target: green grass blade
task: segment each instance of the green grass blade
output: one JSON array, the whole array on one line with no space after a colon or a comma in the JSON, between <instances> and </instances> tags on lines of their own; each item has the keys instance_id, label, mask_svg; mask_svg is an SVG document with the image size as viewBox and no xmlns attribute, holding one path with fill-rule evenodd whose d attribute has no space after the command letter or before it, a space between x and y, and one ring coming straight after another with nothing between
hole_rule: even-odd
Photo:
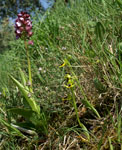
<instances>
[{"instance_id":1,"label":"green grass blade","mask_svg":"<svg viewBox=\"0 0 122 150\"><path fill-rule=\"evenodd\" d=\"M118 141L119 143L121 140L121 125L122 127L121 115L119 113L118 118L118 128L117 129Z\"/></svg>"},{"instance_id":2,"label":"green grass blade","mask_svg":"<svg viewBox=\"0 0 122 150\"><path fill-rule=\"evenodd\" d=\"M114 150L113 147L112 143L111 142L111 138L109 136L108 138L110 149L110 150Z\"/></svg>"}]
</instances>

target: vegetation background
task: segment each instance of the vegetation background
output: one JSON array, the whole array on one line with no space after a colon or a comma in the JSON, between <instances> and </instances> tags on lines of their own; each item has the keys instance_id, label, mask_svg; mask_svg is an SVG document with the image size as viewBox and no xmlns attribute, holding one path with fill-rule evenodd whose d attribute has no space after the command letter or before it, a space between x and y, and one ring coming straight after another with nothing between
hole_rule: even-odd
<instances>
[{"instance_id":1,"label":"vegetation background","mask_svg":"<svg viewBox=\"0 0 122 150\"><path fill-rule=\"evenodd\" d=\"M70 1L66 3L60 0L57 0L54 4L54 6L46 11L43 11L43 16L40 18L39 10L35 10L35 15L32 17L33 21L33 35L31 39L34 43L34 45L29 45L30 56L31 62L34 93L36 97L36 101L40 106L41 109L46 115L48 127L48 135L39 134L38 136L27 135L25 139L16 135L8 125L12 123L17 124L17 122L22 123L26 120L22 117L8 112L8 109L15 107L22 108L26 106L28 107L23 97L16 86L10 79L9 74L13 75L17 80L21 80L19 69L21 68L27 77L27 64L24 43L21 39L17 40L15 39L14 28L10 25L8 20L4 17L1 19L0 32L0 109L0 120L4 120L6 124L1 121L0 126L0 150L8 149L9 150L18 149L64 150L76 149L91 150L118 150L122 149L122 123L121 119L122 111L122 61L122 0L78 0ZM71 68L75 74L84 92L84 94L80 92L79 86L75 83L74 90L74 95L77 108L77 114L76 113L73 103L73 96L69 88L65 86L67 84L66 77L67 74L73 78L74 76L71 71ZM84 103L84 95L100 114L100 118L97 117ZM80 120L88 130L91 139L88 141L82 129L78 123L76 115L78 114ZM6 1L6 9L3 9L0 16L4 16L5 12L10 12L10 1ZM64 63L66 59L70 62L71 67L68 67L64 64L64 67L60 67ZM16 7L15 12L12 12L13 17L17 15L17 4ZM23 5L26 9L28 6L24 1ZM37 1L34 1L36 7Z\"/></svg>"}]
</instances>

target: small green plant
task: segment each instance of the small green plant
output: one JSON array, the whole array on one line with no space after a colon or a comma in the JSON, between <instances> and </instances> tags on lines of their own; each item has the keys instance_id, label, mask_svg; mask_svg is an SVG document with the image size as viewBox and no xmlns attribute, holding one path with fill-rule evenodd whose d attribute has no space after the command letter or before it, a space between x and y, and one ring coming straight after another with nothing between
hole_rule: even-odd
<instances>
[{"instance_id":1,"label":"small green plant","mask_svg":"<svg viewBox=\"0 0 122 150\"><path fill-rule=\"evenodd\" d=\"M90 109L95 113L98 118L100 118L100 116L98 112L94 107L88 100L83 89L82 85L80 84L78 79L74 72L70 63L68 59L66 59L65 57L64 62L60 67L68 66L67 67L69 68L70 72L70 74L67 74L65 77L67 81L67 84L63 86L65 86L67 88L71 89L72 99L73 107L74 107L77 119L78 122L80 126L83 130L84 132L85 130L85 134L88 140L90 139L90 138L87 128L82 124L84 123L81 123L78 113L78 109L76 104L75 95L75 86L77 85L79 87L80 91L84 98L82 101L82 102L86 107Z\"/></svg>"},{"instance_id":2,"label":"small green plant","mask_svg":"<svg viewBox=\"0 0 122 150\"><path fill-rule=\"evenodd\" d=\"M72 99L72 103L75 110L77 120L80 126L83 130L88 140L90 139L90 138L87 128L83 125L85 124L81 123L78 113L78 110L75 98L75 94L74 90L75 92L74 86L75 86L74 82L74 78L69 75L69 74L66 75L67 85L65 85L66 88L70 88L71 90L71 92L72 96L71 94Z\"/></svg>"},{"instance_id":3,"label":"small green plant","mask_svg":"<svg viewBox=\"0 0 122 150\"><path fill-rule=\"evenodd\" d=\"M67 65L69 68L71 73L74 78L74 82L75 80L80 90L82 95L83 95L84 99L83 101L82 99L82 102L86 107L90 109L95 113L98 118L100 118L100 116L98 112L94 107L88 100L83 89L82 85L80 84L78 79L74 72L70 63L67 59L65 59L63 65L59 67L61 67Z\"/></svg>"},{"instance_id":4,"label":"small green plant","mask_svg":"<svg viewBox=\"0 0 122 150\"><path fill-rule=\"evenodd\" d=\"M33 92L32 85L32 84L31 65L29 55L28 44L29 44L33 45L33 41L26 42L28 41L28 40L32 35L33 34L31 30L32 28L32 23L30 19L30 15L25 12L22 12L18 14L18 18L16 20L15 27L16 39L21 38L23 41L24 39L26 52L28 66L28 70L29 82L26 78L23 71L20 68L20 73L22 84L11 75L9 75L11 79L15 84L18 88L24 97L27 102L29 107L27 108L12 108L7 110L11 113L12 113L23 116L25 119L26 120L24 124L19 125L11 124L14 128L16 128L21 131L30 134L35 134L35 131L36 131L37 134L41 133L40 132L47 135L48 131L47 130L47 120L45 115L43 111L40 110L40 106L37 103L35 99L35 96ZM24 128L23 128L25 125L25 123L27 128L35 130L31 132ZM32 124L27 124L30 122Z\"/></svg>"}]
</instances>

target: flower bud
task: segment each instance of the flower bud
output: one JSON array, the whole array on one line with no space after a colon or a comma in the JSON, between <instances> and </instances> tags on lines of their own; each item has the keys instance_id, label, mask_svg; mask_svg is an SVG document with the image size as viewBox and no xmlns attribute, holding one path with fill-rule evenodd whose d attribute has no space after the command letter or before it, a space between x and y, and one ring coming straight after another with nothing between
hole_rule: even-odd
<instances>
[{"instance_id":1,"label":"flower bud","mask_svg":"<svg viewBox=\"0 0 122 150\"><path fill-rule=\"evenodd\" d=\"M28 36L31 37L33 33L34 32L29 31L31 32L28 32Z\"/></svg>"},{"instance_id":2,"label":"flower bud","mask_svg":"<svg viewBox=\"0 0 122 150\"><path fill-rule=\"evenodd\" d=\"M33 41L29 41L28 44L30 45L34 45L34 42Z\"/></svg>"},{"instance_id":3,"label":"flower bud","mask_svg":"<svg viewBox=\"0 0 122 150\"><path fill-rule=\"evenodd\" d=\"M18 17L22 17L22 14L20 13L19 12Z\"/></svg>"}]
</instances>

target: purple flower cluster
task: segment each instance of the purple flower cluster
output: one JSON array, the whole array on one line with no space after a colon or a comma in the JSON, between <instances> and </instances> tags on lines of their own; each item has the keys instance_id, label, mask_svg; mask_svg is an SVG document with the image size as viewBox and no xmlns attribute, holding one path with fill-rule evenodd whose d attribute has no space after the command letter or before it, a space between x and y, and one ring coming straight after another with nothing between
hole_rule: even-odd
<instances>
[{"instance_id":1,"label":"purple flower cluster","mask_svg":"<svg viewBox=\"0 0 122 150\"><path fill-rule=\"evenodd\" d=\"M22 12L18 14L18 17L15 22L15 29L16 37L17 39L21 37L25 39L26 38L28 38L29 39L32 35L33 34L31 30L32 30L32 23L30 19L30 15L26 12L23 12L22 10Z\"/></svg>"}]
</instances>

